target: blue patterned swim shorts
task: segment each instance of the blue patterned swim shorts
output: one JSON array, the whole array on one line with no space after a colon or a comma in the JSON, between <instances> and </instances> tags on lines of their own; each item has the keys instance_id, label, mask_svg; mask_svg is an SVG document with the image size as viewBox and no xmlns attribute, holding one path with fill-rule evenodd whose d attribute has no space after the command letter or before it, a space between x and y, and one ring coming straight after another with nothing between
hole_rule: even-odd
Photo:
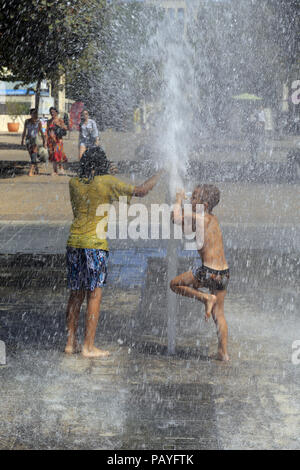
<instances>
[{"instance_id":1,"label":"blue patterned swim shorts","mask_svg":"<svg viewBox=\"0 0 300 470\"><path fill-rule=\"evenodd\" d=\"M94 291L93 290L98 287L103 287L106 283L109 252L101 249L92 249L74 248L68 246L66 256L68 277L68 288L72 290L79 290L81 289Z\"/></svg>"}]
</instances>

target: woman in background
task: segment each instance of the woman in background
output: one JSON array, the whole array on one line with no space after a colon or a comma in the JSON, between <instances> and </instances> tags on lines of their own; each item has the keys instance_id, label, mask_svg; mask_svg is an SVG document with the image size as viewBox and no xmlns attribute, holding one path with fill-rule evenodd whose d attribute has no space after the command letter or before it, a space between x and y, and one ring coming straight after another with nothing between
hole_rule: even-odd
<instances>
[{"instance_id":1,"label":"woman in background","mask_svg":"<svg viewBox=\"0 0 300 470\"><path fill-rule=\"evenodd\" d=\"M63 163L67 162L67 158L64 152L63 145L63 136L66 135L67 128L63 120L64 119L59 118L57 109L51 106L50 110L51 118L47 122L47 143L49 155L49 159L53 164L53 171L52 175L57 175L59 170L60 174L64 174Z\"/></svg>"}]
</instances>

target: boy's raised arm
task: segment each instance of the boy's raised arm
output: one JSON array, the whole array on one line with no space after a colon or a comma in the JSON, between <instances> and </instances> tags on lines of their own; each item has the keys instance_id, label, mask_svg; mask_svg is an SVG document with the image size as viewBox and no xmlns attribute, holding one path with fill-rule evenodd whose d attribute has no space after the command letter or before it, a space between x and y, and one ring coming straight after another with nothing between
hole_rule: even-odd
<instances>
[{"instance_id":1,"label":"boy's raised arm","mask_svg":"<svg viewBox=\"0 0 300 470\"><path fill-rule=\"evenodd\" d=\"M202 217L202 215L197 213L190 210L184 211L183 202L186 198L185 191L180 189L176 194L176 198L175 202L173 206L173 210L171 213L171 220L173 224L181 225L186 234L190 233L195 232L197 219L198 217Z\"/></svg>"}]
</instances>

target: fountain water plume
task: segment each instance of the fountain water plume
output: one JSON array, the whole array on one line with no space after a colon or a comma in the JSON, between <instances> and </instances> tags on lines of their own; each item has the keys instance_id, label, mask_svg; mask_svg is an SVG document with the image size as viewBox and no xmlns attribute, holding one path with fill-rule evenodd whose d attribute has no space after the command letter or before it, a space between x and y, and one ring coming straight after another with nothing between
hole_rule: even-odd
<instances>
[{"instance_id":1,"label":"fountain water plume","mask_svg":"<svg viewBox=\"0 0 300 470\"><path fill-rule=\"evenodd\" d=\"M162 80L162 84L160 96L160 111L156 124L157 128L156 137L156 155L160 155L160 164L164 166L169 176L169 184L167 202L172 205L177 190L184 187L184 180L189 156L192 144L194 108L192 102L196 100L197 93L194 87L194 52L191 45L186 39L184 32L183 24L166 16L163 25L157 31L152 43L152 48L155 55L160 57ZM176 324L178 304L178 299L168 287L167 296L167 322L168 350L169 354L174 354L176 345ZM168 282L177 275L178 253L179 242L171 237L167 250L167 274Z\"/></svg>"},{"instance_id":2,"label":"fountain water plume","mask_svg":"<svg viewBox=\"0 0 300 470\"><path fill-rule=\"evenodd\" d=\"M169 188L170 196L174 198L176 190L183 187L183 181L192 144L193 126L193 101L196 97L196 91L194 87L194 51L185 37L182 23L166 16L160 28L158 28L151 42L151 50L153 55L160 58L162 83L158 101L160 110L157 116L155 139L156 154L162 162L169 175Z\"/></svg>"}]
</instances>

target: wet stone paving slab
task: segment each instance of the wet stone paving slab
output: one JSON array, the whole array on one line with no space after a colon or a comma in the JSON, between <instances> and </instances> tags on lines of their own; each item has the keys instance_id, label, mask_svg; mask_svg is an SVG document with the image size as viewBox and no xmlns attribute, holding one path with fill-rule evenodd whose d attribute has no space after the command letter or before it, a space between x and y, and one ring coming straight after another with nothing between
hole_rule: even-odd
<instances>
[{"instance_id":1,"label":"wet stone paving slab","mask_svg":"<svg viewBox=\"0 0 300 470\"><path fill-rule=\"evenodd\" d=\"M104 292L96 343L110 351L108 359L86 359L77 354L70 357L63 354L65 338L65 313L67 294L63 273L55 275L55 268L36 267L36 280L48 279L48 284L42 282L15 288L12 279L18 279L7 261L5 274L1 272L2 279L0 311L0 336L7 344L7 365L1 366L0 449L198 449L300 449L300 409L298 397L300 390L300 367L292 363L292 342L299 339L300 323L299 316L300 298L297 283L297 267L292 258L271 263L271 255L265 259L252 253L252 264L245 274L243 268L247 263L248 253L229 253L233 271L225 306L229 329L230 364L224 364L214 360L211 355L216 352L217 340L213 322L204 323L203 306L191 299L178 299L176 353L172 357L167 354L166 260L163 256L144 256L143 274L138 271L139 263L130 252L116 253L111 272L112 279L125 265L128 270L128 254L132 259L130 271L141 281L135 285L111 282ZM188 269L193 259L179 258L179 271ZM83 335L84 319L82 314L78 334ZM262 270L258 266L271 266L271 274ZM25 270L31 268L27 265L19 268Z\"/></svg>"}]
</instances>

